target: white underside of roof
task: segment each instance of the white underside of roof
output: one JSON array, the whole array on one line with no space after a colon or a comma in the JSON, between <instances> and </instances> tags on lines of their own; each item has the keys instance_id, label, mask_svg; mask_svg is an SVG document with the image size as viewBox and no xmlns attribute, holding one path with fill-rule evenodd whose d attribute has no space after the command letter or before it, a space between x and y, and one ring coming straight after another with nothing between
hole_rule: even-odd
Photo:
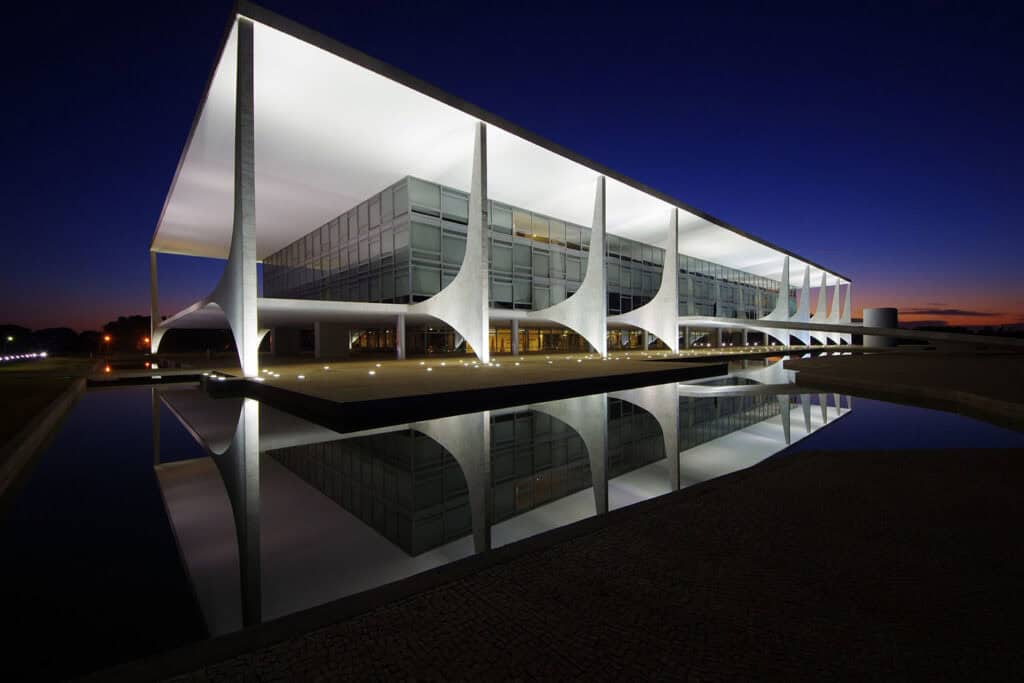
<instances>
[{"instance_id":1,"label":"white underside of roof","mask_svg":"<svg viewBox=\"0 0 1024 683\"><path fill-rule=\"evenodd\" d=\"M265 24L255 22L255 164L257 256L260 260L358 204L407 174L468 191L476 116ZM232 215L236 27L228 37L193 134L165 204L151 248L159 252L225 258L229 249ZM590 224L595 180L599 172L488 122L489 197L585 226ZM780 278L784 253L680 208L678 252L775 279ZM663 247L672 204L609 176L607 183L607 232ZM801 282L807 264L795 258L791 259L792 284ZM812 266L811 278L819 278L822 270Z\"/></svg>"}]
</instances>

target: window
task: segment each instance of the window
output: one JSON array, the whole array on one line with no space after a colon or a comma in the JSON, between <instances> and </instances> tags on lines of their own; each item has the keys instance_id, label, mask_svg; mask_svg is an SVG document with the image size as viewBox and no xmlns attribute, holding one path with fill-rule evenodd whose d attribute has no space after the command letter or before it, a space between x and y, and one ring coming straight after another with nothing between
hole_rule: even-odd
<instances>
[{"instance_id":1,"label":"window","mask_svg":"<svg viewBox=\"0 0 1024 683\"><path fill-rule=\"evenodd\" d=\"M533 262L532 260L533 275L540 277L549 277L549 256L547 252L536 250L533 253Z\"/></svg>"},{"instance_id":2,"label":"window","mask_svg":"<svg viewBox=\"0 0 1024 683\"><path fill-rule=\"evenodd\" d=\"M413 248L435 252L440 252L441 246L441 231L439 227L416 222L411 224L411 239Z\"/></svg>"},{"instance_id":3,"label":"window","mask_svg":"<svg viewBox=\"0 0 1024 683\"><path fill-rule=\"evenodd\" d=\"M532 220L531 215L527 212L519 210L513 210L513 226L515 235L528 238L532 236Z\"/></svg>"},{"instance_id":4,"label":"window","mask_svg":"<svg viewBox=\"0 0 1024 683\"><path fill-rule=\"evenodd\" d=\"M417 265L412 267L413 294L428 295L436 294L440 289L440 269Z\"/></svg>"},{"instance_id":5,"label":"window","mask_svg":"<svg viewBox=\"0 0 1024 683\"><path fill-rule=\"evenodd\" d=\"M491 266L493 270L505 272L512 272L512 246L507 244L498 242L492 242L491 249Z\"/></svg>"},{"instance_id":6,"label":"window","mask_svg":"<svg viewBox=\"0 0 1024 683\"><path fill-rule=\"evenodd\" d=\"M460 223L468 223L468 199L462 196L458 196L446 191L442 194L442 212L445 218Z\"/></svg>"},{"instance_id":7,"label":"window","mask_svg":"<svg viewBox=\"0 0 1024 683\"><path fill-rule=\"evenodd\" d=\"M379 226L381 222L381 201L379 195L372 198L369 205L369 216L370 226L373 227Z\"/></svg>"},{"instance_id":8,"label":"window","mask_svg":"<svg viewBox=\"0 0 1024 683\"><path fill-rule=\"evenodd\" d=\"M466 246L466 239L457 236L445 234L443 237L443 244L442 257L445 263L459 265L463 262Z\"/></svg>"},{"instance_id":9,"label":"window","mask_svg":"<svg viewBox=\"0 0 1024 683\"><path fill-rule=\"evenodd\" d=\"M550 220L550 241L554 243L561 244L565 244L566 232L565 223L555 220Z\"/></svg>"},{"instance_id":10,"label":"window","mask_svg":"<svg viewBox=\"0 0 1024 683\"><path fill-rule=\"evenodd\" d=\"M568 280L581 281L581 262L579 257L568 255L566 257L566 276Z\"/></svg>"},{"instance_id":11,"label":"window","mask_svg":"<svg viewBox=\"0 0 1024 683\"><path fill-rule=\"evenodd\" d=\"M517 270L530 268L532 264L531 249L528 245L518 244L514 244L514 259Z\"/></svg>"},{"instance_id":12,"label":"window","mask_svg":"<svg viewBox=\"0 0 1024 683\"><path fill-rule=\"evenodd\" d=\"M508 234L512 234L512 212L509 208L496 203L492 203L490 216L489 219L493 230L501 233Z\"/></svg>"},{"instance_id":13,"label":"window","mask_svg":"<svg viewBox=\"0 0 1024 683\"><path fill-rule=\"evenodd\" d=\"M409 178L409 200L413 208L432 215L438 215L440 211L440 191L438 186L413 178Z\"/></svg>"},{"instance_id":14,"label":"window","mask_svg":"<svg viewBox=\"0 0 1024 683\"><path fill-rule=\"evenodd\" d=\"M404 182L394 187L394 214L397 216L407 213L409 208L408 197L408 187L406 182Z\"/></svg>"}]
</instances>

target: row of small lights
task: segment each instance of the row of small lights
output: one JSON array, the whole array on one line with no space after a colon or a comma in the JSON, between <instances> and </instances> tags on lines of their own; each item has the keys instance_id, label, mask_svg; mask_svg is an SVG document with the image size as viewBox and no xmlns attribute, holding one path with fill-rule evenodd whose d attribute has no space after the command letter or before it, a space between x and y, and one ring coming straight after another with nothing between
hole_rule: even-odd
<instances>
[{"instance_id":1,"label":"row of small lights","mask_svg":"<svg viewBox=\"0 0 1024 683\"><path fill-rule=\"evenodd\" d=\"M0 362L12 362L20 360L42 359L48 357L47 351L34 353L19 354L0 356Z\"/></svg>"},{"instance_id":2,"label":"row of small lights","mask_svg":"<svg viewBox=\"0 0 1024 683\"><path fill-rule=\"evenodd\" d=\"M503 365L499 362L493 362L482 363L478 361L471 361L459 360L459 367L472 369L484 367L493 367L497 368ZM603 361L611 360L616 361L621 360L621 357L600 356L588 355L580 358L569 356L566 360L581 363L585 360L594 360L599 359ZM251 379L262 382L268 379L279 379L281 374L265 368L260 375ZM435 367L447 367L448 363L443 361L434 366L426 366L426 361L419 361L419 365L424 367L426 372L433 372ZM382 367L382 363L376 363L373 369L367 371L367 376L376 376L377 370ZM640 352L642 356L649 357L653 355L659 355L663 357L668 357L670 352L664 352L660 354L652 354L645 352ZM758 347L754 344L748 344L745 346L769 349L774 348L786 348L781 345ZM689 350L691 351L681 351L676 355L695 355L703 352ZM546 364L551 365L555 363L550 356L545 356ZM307 375L297 374L296 379L305 380ZM733 349L729 352L742 352L746 347ZM321 369L326 372L330 371L330 366L324 365ZM631 359L631 353L625 353L625 359ZM520 361L516 361L512 364L517 367L521 365ZM213 377L223 382L224 377ZM705 347L710 348L710 344L705 345ZM453 361L452 367L456 367ZM213 373L202 373L205 375ZM724 346L731 346L729 343Z\"/></svg>"}]
</instances>

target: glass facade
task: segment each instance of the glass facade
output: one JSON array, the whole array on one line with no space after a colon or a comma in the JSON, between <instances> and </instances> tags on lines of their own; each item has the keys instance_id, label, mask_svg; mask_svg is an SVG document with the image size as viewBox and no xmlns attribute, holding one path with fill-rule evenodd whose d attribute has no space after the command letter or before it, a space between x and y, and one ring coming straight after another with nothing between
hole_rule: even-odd
<instances>
[{"instance_id":1,"label":"glass facade","mask_svg":"<svg viewBox=\"0 0 1024 683\"><path fill-rule=\"evenodd\" d=\"M398 303L414 303L436 294L456 276L465 252L468 211L468 194L408 176L263 260L263 292L268 297ZM543 309L573 295L583 279L589 257L590 229L493 200L489 201L490 306L496 309ZM679 256L679 314L755 319L773 310L778 294L779 282L684 255ZM660 288L664 258L662 249L608 234L605 257L608 277L608 315L625 313L648 302ZM795 290L789 307L795 312Z\"/></svg>"}]
</instances>

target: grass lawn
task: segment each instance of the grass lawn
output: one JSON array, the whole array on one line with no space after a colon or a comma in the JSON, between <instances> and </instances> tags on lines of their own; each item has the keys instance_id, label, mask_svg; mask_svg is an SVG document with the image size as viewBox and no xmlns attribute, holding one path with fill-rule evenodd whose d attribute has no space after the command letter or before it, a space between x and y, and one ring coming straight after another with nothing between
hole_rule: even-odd
<instances>
[{"instance_id":1,"label":"grass lawn","mask_svg":"<svg viewBox=\"0 0 1024 683\"><path fill-rule=\"evenodd\" d=\"M62 358L58 357L0 366L0 458L9 440L41 411L46 409L55 398L68 387L75 378L85 376L95 361L85 358Z\"/></svg>"}]
</instances>

